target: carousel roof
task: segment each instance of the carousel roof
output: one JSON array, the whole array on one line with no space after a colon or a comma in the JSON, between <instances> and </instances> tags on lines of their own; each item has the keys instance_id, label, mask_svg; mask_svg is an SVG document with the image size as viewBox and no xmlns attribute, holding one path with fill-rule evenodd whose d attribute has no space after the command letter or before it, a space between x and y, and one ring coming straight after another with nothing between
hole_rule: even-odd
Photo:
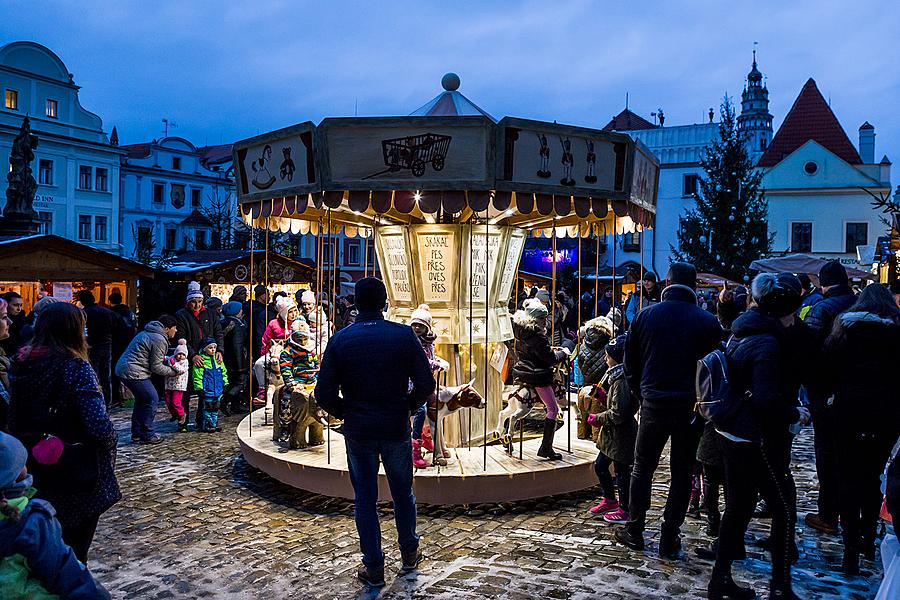
<instances>
[{"instance_id":1,"label":"carousel roof","mask_svg":"<svg viewBox=\"0 0 900 600\"><path fill-rule=\"evenodd\" d=\"M307 122L235 143L234 158L242 216L249 225L296 233L328 231L367 236L379 225L429 223L463 223L475 220L530 229L538 235L588 235L608 228L614 217L627 217L641 226L652 226L655 210L659 170L658 159L639 142L622 133L507 117L497 121L459 92L459 78L451 73L442 78L443 92L409 116L328 118L317 125Z\"/></svg>"}]
</instances>

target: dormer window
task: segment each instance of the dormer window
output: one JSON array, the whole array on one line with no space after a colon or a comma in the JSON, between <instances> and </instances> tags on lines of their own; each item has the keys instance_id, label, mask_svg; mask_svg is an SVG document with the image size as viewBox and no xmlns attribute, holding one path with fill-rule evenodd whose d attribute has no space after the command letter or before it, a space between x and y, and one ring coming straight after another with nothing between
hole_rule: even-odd
<instances>
[{"instance_id":1,"label":"dormer window","mask_svg":"<svg viewBox=\"0 0 900 600\"><path fill-rule=\"evenodd\" d=\"M181 170L181 157L172 157L172 169L175 170Z\"/></svg>"},{"instance_id":2,"label":"dormer window","mask_svg":"<svg viewBox=\"0 0 900 600\"><path fill-rule=\"evenodd\" d=\"M12 110L18 110L18 91L10 89L6 89L5 96L5 108Z\"/></svg>"}]
</instances>

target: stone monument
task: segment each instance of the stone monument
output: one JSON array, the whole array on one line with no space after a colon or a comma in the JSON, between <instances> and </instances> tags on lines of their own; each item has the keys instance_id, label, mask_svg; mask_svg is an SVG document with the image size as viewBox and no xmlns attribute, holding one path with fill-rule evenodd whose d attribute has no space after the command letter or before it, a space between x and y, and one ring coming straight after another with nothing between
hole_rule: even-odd
<instances>
[{"instance_id":1,"label":"stone monument","mask_svg":"<svg viewBox=\"0 0 900 600\"><path fill-rule=\"evenodd\" d=\"M0 236L25 236L37 234L40 228L37 212L33 209L33 203L37 189L37 185L31 166L35 156L34 152L39 140L31 131L29 118L25 116L19 133L13 141L9 160L10 170L7 176L6 204L0 222Z\"/></svg>"}]
</instances>

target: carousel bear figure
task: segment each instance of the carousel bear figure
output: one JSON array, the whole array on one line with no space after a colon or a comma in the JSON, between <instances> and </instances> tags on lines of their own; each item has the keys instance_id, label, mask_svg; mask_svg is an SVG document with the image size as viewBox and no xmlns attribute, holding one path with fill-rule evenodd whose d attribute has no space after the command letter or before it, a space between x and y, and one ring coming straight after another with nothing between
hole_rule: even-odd
<instances>
[{"instance_id":1,"label":"carousel bear figure","mask_svg":"<svg viewBox=\"0 0 900 600\"><path fill-rule=\"evenodd\" d=\"M605 350L605 346L613 338L613 324L611 320L603 315L587 321L581 328L580 333L581 342L577 354L578 366L583 376L584 386L579 390L577 404L578 412L577 437L584 440L591 439L596 440L597 430L588 426L586 422L588 414L596 414L605 410L605 393L600 384L607 370Z\"/></svg>"},{"instance_id":2,"label":"carousel bear figure","mask_svg":"<svg viewBox=\"0 0 900 600\"><path fill-rule=\"evenodd\" d=\"M306 448L306 431L310 428L310 444L316 445L321 443L322 426L318 419L318 409L312 394L316 381L318 369L318 359L316 355L309 326L304 319L298 318L293 322L291 335L280 356L279 367L284 386L280 397L275 426L277 433L276 441L294 448ZM315 421L316 425L311 425L310 420Z\"/></svg>"}]
</instances>

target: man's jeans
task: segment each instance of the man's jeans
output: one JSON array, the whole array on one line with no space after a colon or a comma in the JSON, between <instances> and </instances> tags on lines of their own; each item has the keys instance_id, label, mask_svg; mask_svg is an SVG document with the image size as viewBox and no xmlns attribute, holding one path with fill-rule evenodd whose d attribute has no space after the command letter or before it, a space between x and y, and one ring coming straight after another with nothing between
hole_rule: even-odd
<instances>
[{"instance_id":1,"label":"man's jeans","mask_svg":"<svg viewBox=\"0 0 900 600\"><path fill-rule=\"evenodd\" d=\"M154 435L154 421L159 399L157 391L150 379L142 379L136 380L122 379L123 383L132 393L134 397L134 406L132 414L132 423L131 430L132 436L146 440Z\"/></svg>"},{"instance_id":2,"label":"man's jeans","mask_svg":"<svg viewBox=\"0 0 900 600\"><path fill-rule=\"evenodd\" d=\"M629 512L631 519L627 526L632 535L643 535L646 516L651 501L652 480L667 441L671 438L670 461L671 478L662 523L663 534L676 535L684 521L690 500L692 481L692 471L703 425L692 422L694 416L689 404L686 408L684 400L659 400L653 403L643 402L635 451L635 462L632 474Z\"/></svg>"},{"instance_id":3,"label":"man's jeans","mask_svg":"<svg viewBox=\"0 0 900 600\"><path fill-rule=\"evenodd\" d=\"M378 479L379 461L383 462L394 505L394 512L400 550L404 553L414 552L418 547L419 537L416 533L416 502L412 487L413 470L411 440L407 438L399 441L359 441L345 438L351 482L355 493L355 519L365 566L371 569L382 569L384 565L384 555L382 551L381 532L376 505L378 498Z\"/></svg>"}]
</instances>

